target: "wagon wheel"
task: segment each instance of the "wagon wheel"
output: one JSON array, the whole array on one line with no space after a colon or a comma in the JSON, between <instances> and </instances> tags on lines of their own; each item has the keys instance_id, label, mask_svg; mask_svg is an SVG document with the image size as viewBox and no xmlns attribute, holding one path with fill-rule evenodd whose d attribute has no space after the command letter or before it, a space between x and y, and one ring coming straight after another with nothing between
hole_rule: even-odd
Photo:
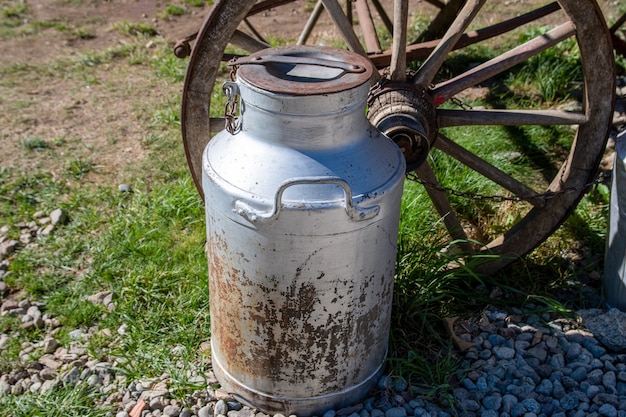
<instances>
[{"instance_id":1,"label":"wagon wheel","mask_svg":"<svg viewBox=\"0 0 626 417\"><path fill-rule=\"evenodd\" d=\"M336 0L322 0L323 5L338 27L348 48L368 56L384 76L379 80L373 80L368 118L403 149L411 171L408 175L422 183L451 240L479 242L463 248L502 255L483 265L482 270L492 272L534 249L555 231L575 207L595 175L611 125L615 79L610 37L600 10L594 0L561 0L482 29L471 30L479 15L486 11L485 0L467 0L440 40L408 43L407 0L395 0L393 24L396 29L391 47L383 52L372 49L377 34L366 28L373 26L372 21L359 16L359 22L366 47L362 46L344 11ZM200 31L189 62L183 93L182 120L183 141L193 178L201 194L201 154L212 133L221 130L224 122L209 117L214 84L228 45L234 44L250 53L268 46L254 35L245 34L244 24L249 23L247 16L267 1L241 0L222 0L215 3ZM569 39L579 51L582 92L582 110L564 111L532 103L521 109L453 108L457 97L476 86L501 76L547 49L555 47ZM524 178L516 178L507 172L508 160L501 160L478 149L465 148L453 133L458 129L487 129L488 126L518 130L537 127L543 129L571 129L571 142L560 155L541 155L546 159L561 158L551 168L542 167L543 180L538 181L534 174ZM521 25L551 13L560 22L552 29L456 75L445 70L447 62L454 59L456 50L506 33ZM436 166L439 157L455 161L500 190L487 192L500 197L482 201L479 206L459 202L456 196L464 194L462 184L448 184L446 172ZM483 226L482 216L489 216L490 230L474 232ZM507 219L493 220L502 210L510 214ZM473 191L472 201L478 200L479 191ZM408 70L408 63L414 63L415 70Z\"/></svg>"},{"instance_id":2,"label":"wagon wheel","mask_svg":"<svg viewBox=\"0 0 626 417\"><path fill-rule=\"evenodd\" d=\"M626 13L623 13L613 24L609 29L612 37L613 46L616 52L625 57L626 57L626 40L622 37L618 34L623 31L624 27L622 26L626 24Z\"/></svg>"}]
</instances>

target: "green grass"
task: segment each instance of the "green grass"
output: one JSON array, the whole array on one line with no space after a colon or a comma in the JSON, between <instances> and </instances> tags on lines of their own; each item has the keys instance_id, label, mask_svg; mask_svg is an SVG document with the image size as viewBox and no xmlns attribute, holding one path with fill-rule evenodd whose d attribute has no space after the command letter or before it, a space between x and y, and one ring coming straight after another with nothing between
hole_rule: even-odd
<instances>
[{"instance_id":1,"label":"green grass","mask_svg":"<svg viewBox=\"0 0 626 417\"><path fill-rule=\"evenodd\" d=\"M11 261L8 284L28 298L44 302L46 312L60 319L62 325L57 336L63 346L69 346L69 331L97 326L103 330L88 341L90 355L103 361L116 358L117 371L131 380L156 377L166 372L173 377L173 394L180 398L199 387L190 382L190 375L210 369L208 354L199 351L200 344L210 338L204 208L187 171L180 136L180 93L166 96L154 94L135 104L128 119L145 130L140 142L147 152L145 160L120 175L132 184L133 192L119 193L115 183L99 184L89 181L101 168L87 150L64 161L61 174L42 168L0 168L0 225L30 221L35 211L61 208L70 215L70 223L56 229L52 236L36 238L37 247L21 248ZM580 298L558 299L563 287L574 291L579 273L598 269L598 264L565 264L559 252L561 241L576 241L597 257L602 252L608 196L606 186L587 196L569 220L544 247L516 265L516 272L486 276L475 273L473 267L491 258L487 254L463 261L454 256L429 198L421 185L407 180L402 209L389 362L389 372L405 378L435 400L449 402L453 375L463 370L443 330L441 319L457 315L478 316L487 305L524 307L532 303L537 309L563 315L579 305ZM2 84L17 83L20 76L62 77L107 89L96 70L114 63L143 66L154 81L182 87L187 62L177 60L152 26L124 22L113 28L131 36L129 42L97 53L83 53L73 59L61 60L39 67L24 65L3 68ZM541 187L557 170L553 161L562 158L570 140L568 128L489 128L452 129L443 133L513 175ZM465 104L472 106L519 106L539 97L542 104L567 100L572 83L562 80L569 68L542 74L556 56L548 54L526 64L518 78L502 77L486 97ZM65 415L105 416L109 411L100 404L98 395L85 386L58 388L45 395L6 396L0 399L0 408L11 410L14 416ZM429 160L445 186L473 194L498 194L498 188L441 153L433 152ZM498 224L513 225L522 213L488 201L452 196L456 208L477 223L492 222L491 234L501 233ZM0 357L0 373L16 368L22 341L36 343L43 337L43 330L21 330L15 318L1 316L0 331L18 335ZM22 140L20 149L25 155L50 152L74 139L29 137ZM477 48L454 60L446 70L450 74L461 72L476 58L485 58L489 51ZM114 311L90 303L86 297L102 290L113 292ZM219 88L213 91L212 116L223 114L223 98ZM142 39L154 36L155 49L147 53ZM489 296L496 287L505 294L497 300ZM503 223L492 221L501 211L508 216ZM10 237L19 238L19 228L11 227ZM513 96L519 89L531 92L523 97ZM220 76L227 78L229 70L222 66ZM545 84L550 77L558 78L553 86ZM452 263L463 266L453 270L448 268Z\"/></svg>"},{"instance_id":2,"label":"green grass","mask_svg":"<svg viewBox=\"0 0 626 417\"><path fill-rule=\"evenodd\" d=\"M181 16L187 13L187 10L182 6L175 4L168 4L162 13L162 17L167 18L171 16Z\"/></svg>"},{"instance_id":3,"label":"green grass","mask_svg":"<svg viewBox=\"0 0 626 417\"><path fill-rule=\"evenodd\" d=\"M37 137L28 137L21 142L21 145L25 148L31 150L41 150L46 149L50 147L50 144L44 139Z\"/></svg>"},{"instance_id":4,"label":"green grass","mask_svg":"<svg viewBox=\"0 0 626 417\"><path fill-rule=\"evenodd\" d=\"M10 1L3 4L1 9L3 17L11 19L16 19L22 17L27 12L28 8L27 4L25 2L17 1Z\"/></svg>"},{"instance_id":5,"label":"green grass","mask_svg":"<svg viewBox=\"0 0 626 417\"><path fill-rule=\"evenodd\" d=\"M5 397L3 407L8 413L9 417L102 417L110 415L111 407L107 406L93 407L93 404L99 401L100 394L97 389L91 388L85 383L81 383L76 386L65 386L58 389L49 390L46 394L33 394L29 392L19 396L9 396Z\"/></svg>"},{"instance_id":6,"label":"green grass","mask_svg":"<svg viewBox=\"0 0 626 417\"><path fill-rule=\"evenodd\" d=\"M123 22L119 22L112 25L113 29L123 34L134 36L138 36L153 37L158 35L158 32L151 24L143 22L131 22L125 21Z\"/></svg>"},{"instance_id":7,"label":"green grass","mask_svg":"<svg viewBox=\"0 0 626 417\"><path fill-rule=\"evenodd\" d=\"M90 25L75 27L67 22L55 20L47 21L43 21L35 20L31 13L27 3L22 1L9 1L0 4L1 15L0 16L0 39L6 39L18 36L26 36L33 35L48 29L53 29L62 33L66 34L68 38L93 39L96 35Z\"/></svg>"}]
</instances>

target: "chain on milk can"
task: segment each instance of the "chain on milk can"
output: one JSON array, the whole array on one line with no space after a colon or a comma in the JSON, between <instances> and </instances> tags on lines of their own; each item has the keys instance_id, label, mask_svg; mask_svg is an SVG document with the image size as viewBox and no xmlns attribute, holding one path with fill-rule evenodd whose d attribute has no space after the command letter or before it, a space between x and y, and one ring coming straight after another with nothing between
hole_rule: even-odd
<instances>
[{"instance_id":1,"label":"chain on milk can","mask_svg":"<svg viewBox=\"0 0 626 417\"><path fill-rule=\"evenodd\" d=\"M400 208L406 162L399 148L372 126L366 118L366 102L373 69L368 60L352 52L324 47L297 46L263 50L237 61L236 79L223 85L228 98L227 128L209 142L203 154L203 190L205 196L209 271L212 367L223 388L241 401L269 413L312 415L359 401L373 387L382 373L388 343Z\"/></svg>"}]
</instances>

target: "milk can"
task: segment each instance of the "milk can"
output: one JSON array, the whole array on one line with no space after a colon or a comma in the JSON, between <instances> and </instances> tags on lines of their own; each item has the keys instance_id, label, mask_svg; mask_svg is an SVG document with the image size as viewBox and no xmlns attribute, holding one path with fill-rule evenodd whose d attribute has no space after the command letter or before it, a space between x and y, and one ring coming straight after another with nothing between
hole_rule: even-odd
<instances>
[{"instance_id":1,"label":"milk can","mask_svg":"<svg viewBox=\"0 0 626 417\"><path fill-rule=\"evenodd\" d=\"M226 130L214 137L203 152L203 190L205 196L209 271L212 367L221 386L242 402L269 413L312 415L359 401L372 387L382 373L388 343L399 217L405 165L401 151L367 121L365 109L372 69L368 60L352 52L323 47L299 46L263 50L236 62L236 81L223 85L228 97Z\"/></svg>"},{"instance_id":2,"label":"milk can","mask_svg":"<svg viewBox=\"0 0 626 417\"><path fill-rule=\"evenodd\" d=\"M609 308L617 308L622 311L626 311L626 130L617 135L615 143L615 157L612 175L609 214L604 267L603 290L606 302Z\"/></svg>"}]
</instances>

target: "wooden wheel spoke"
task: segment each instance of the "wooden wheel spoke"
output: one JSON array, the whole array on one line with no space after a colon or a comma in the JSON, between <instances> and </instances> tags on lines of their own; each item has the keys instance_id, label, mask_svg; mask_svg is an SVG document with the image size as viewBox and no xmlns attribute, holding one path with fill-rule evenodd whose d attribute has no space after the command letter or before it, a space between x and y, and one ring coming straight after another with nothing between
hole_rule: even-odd
<instances>
[{"instance_id":1,"label":"wooden wheel spoke","mask_svg":"<svg viewBox=\"0 0 626 417\"><path fill-rule=\"evenodd\" d=\"M426 0L426 2L435 6L441 9L442 9L446 6L445 5L442 1L438 0Z\"/></svg>"},{"instance_id":2,"label":"wooden wheel spoke","mask_svg":"<svg viewBox=\"0 0 626 417\"><path fill-rule=\"evenodd\" d=\"M335 24L338 28L347 44L349 49L364 56L367 56L366 52L360 42L356 34L353 29L352 25L347 16L346 16L337 0L321 0L326 10Z\"/></svg>"},{"instance_id":3,"label":"wooden wheel spoke","mask_svg":"<svg viewBox=\"0 0 626 417\"><path fill-rule=\"evenodd\" d=\"M573 135L568 153L563 147L570 137L551 145L547 156L562 159L558 161L533 161L541 168L550 193L549 198L540 195L545 189L503 167L476 148L464 148L454 143L456 137L440 136L430 145L449 159L500 192L502 199L486 197L475 204L465 198L470 195L460 177L446 177L445 187L438 182L447 172L433 171L434 166L424 163L412 174L425 188L421 194L432 200L437 230L444 229L454 243L452 247L471 253L474 239L496 256L477 266L476 271L495 271L534 249L550 235L575 207L584 192L585 186L594 180L598 161L603 153L611 124L615 88L614 55L602 10L596 0L545 0L540 8L532 6L541 2L529 1L514 8L521 13L510 19L498 19L497 15L511 14L496 4L486 13L486 0L408 0L409 6L422 6L430 24L411 39L394 41L388 50L379 52L377 43L382 43L382 33L378 26L379 16L387 31L393 35L413 36L406 24L408 14L403 8L387 16L381 4L391 5L391 0L316 0L313 16L302 14L309 6L293 0L221 0L215 2L197 36L189 61L182 98L181 124L186 157L198 190L202 196L202 157L212 132L223 131L222 103L214 98L225 74L219 60L233 57L225 53L231 44L246 55L268 47L268 40L285 35L301 43L310 43L313 32L322 23L321 12L326 9L338 35L334 40L365 56L380 70L387 67L394 68L393 82L374 94L369 116L393 117L387 127L415 118L429 136L437 129L460 126L570 126L574 129L558 129L559 134ZM572 73L583 87L581 111L573 112L540 109L533 104L521 103L521 109L445 110L439 105L463 91L496 76L517 71L517 65L572 36L580 57L580 62L573 62ZM565 24L491 60L448 80L442 72L453 51L491 39L495 45L508 45L517 38L516 29L528 34L544 23L534 21L556 11ZM523 146L536 144L546 129L522 129L525 137L515 137ZM398 143L411 142L419 152L421 135L418 125L414 137L399 129ZM396 101L385 99L415 88L426 94ZM297 17L303 23L295 33L286 33L288 25ZM416 75L405 81L409 63L419 65ZM507 198L522 200L519 204L499 204ZM394 0L394 5L405 6L406 0ZM375 70L372 82L375 87L379 72ZM380 106L379 113L371 110L374 104ZM501 148L510 150L512 145L507 142ZM436 101L434 111L430 102L431 97Z\"/></svg>"},{"instance_id":4,"label":"wooden wheel spoke","mask_svg":"<svg viewBox=\"0 0 626 417\"><path fill-rule=\"evenodd\" d=\"M224 129L225 127L225 118L210 118L209 121L209 126L210 132L218 132Z\"/></svg>"},{"instance_id":5,"label":"wooden wheel spoke","mask_svg":"<svg viewBox=\"0 0 626 417\"><path fill-rule=\"evenodd\" d=\"M382 51L381 45L376 31L374 23L367 0L356 0L355 4L360 26L368 53L378 53Z\"/></svg>"},{"instance_id":6,"label":"wooden wheel spoke","mask_svg":"<svg viewBox=\"0 0 626 417\"><path fill-rule=\"evenodd\" d=\"M394 0L394 25L393 38L392 55L390 69L390 75L392 80L402 82L406 81L406 71L407 67L406 54L408 8L408 0Z\"/></svg>"},{"instance_id":7,"label":"wooden wheel spoke","mask_svg":"<svg viewBox=\"0 0 626 417\"><path fill-rule=\"evenodd\" d=\"M270 47L270 45L251 36L239 30L236 30L231 38L230 43L243 49L250 53L251 53Z\"/></svg>"},{"instance_id":8,"label":"wooden wheel spoke","mask_svg":"<svg viewBox=\"0 0 626 417\"><path fill-rule=\"evenodd\" d=\"M453 110L439 109L437 112L437 122L439 128L458 126L495 125L505 126L538 125L580 125L587 122L587 116L582 112L570 112L554 110L494 110L490 109L480 110Z\"/></svg>"},{"instance_id":9,"label":"wooden wheel spoke","mask_svg":"<svg viewBox=\"0 0 626 417\"><path fill-rule=\"evenodd\" d=\"M518 197L527 201L536 206L542 206L546 201L541 199L535 191L525 185L473 153L462 147L439 133L437 139L434 143L434 147L440 150L509 191Z\"/></svg>"},{"instance_id":10,"label":"wooden wheel spoke","mask_svg":"<svg viewBox=\"0 0 626 417\"><path fill-rule=\"evenodd\" d=\"M447 0L445 4L440 7L440 10L434 18L429 24L426 30L419 35L418 40L430 40L442 37L448 28L448 24L453 21L465 3L465 0Z\"/></svg>"},{"instance_id":11,"label":"wooden wheel spoke","mask_svg":"<svg viewBox=\"0 0 626 417\"><path fill-rule=\"evenodd\" d=\"M372 0L372 3L376 9L383 23L383 24L389 33L393 33L393 25L391 20L387 14L387 13L382 5L379 0Z\"/></svg>"},{"instance_id":12,"label":"wooden wheel spoke","mask_svg":"<svg viewBox=\"0 0 626 417\"><path fill-rule=\"evenodd\" d=\"M523 62L549 48L559 43L575 34L575 28L572 22L567 22L548 32L512 49L505 53L447 81L441 83L435 86L432 93L436 104L438 105L460 92L507 70L518 64Z\"/></svg>"},{"instance_id":13,"label":"wooden wheel spoke","mask_svg":"<svg viewBox=\"0 0 626 417\"><path fill-rule=\"evenodd\" d=\"M487 40L511 31L517 28L540 18L548 15L560 9L558 3L551 3L551 4L514 18L497 24L463 34L453 48L455 50ZM422 60L427 58L439 43L439 39L408 45L406 49L407 60ZM378 68L389 66L391 51L387 50L379 54L374 54L369 57Z\"/></svg>"},{"instance_id":14,"label":"wooden wheel spoke","mask_svg":"<svg viewBox=\"0 0 626 417\"><path fill-rule=\"evenodd\" d=\"M294 0L264 0L256 3L250 10L247 16L251 16L278 7L282 5L291 3Z\"/></svg>"},{"instance_id":15,"label":"wooden wheel spoke","mask_svg":"<svg viewBox=\"0 0 626 417\"><path fill-rule=\"evenodd\" d=\"M324 8L324 6L321 0L318 0L315 6L306 23L304 28L299 37L296 43L299 45L304 45L307 41L321 14Z\"/></svg>"},{"instance_id":16,"label":"wooden wheel spoke","mask_svg":"<svg viewBox=\"0 0 626 417\"><path fill-rule=\"evenodd\" d=\"M263 37L257 29L252 24L248 18L244 18L243 22L250 31L259 41L263 43L268 44L268 43Z\"/></svg>"},{"instance_id":17,"label":"wooden wheel spoke","mask_svg":"<svg viewBox=\"0 0 626 417\"><path fill-rule=\"evenodd\" d=\"M436 74L446 58L449 52L453 49L465 30L472 21L486 0L468 0L465 4L444 36L424 63L412 80L413 84L424 87L428 87L434 79Z\"/></svg>"},{"instance_id":18,"label":"wooden wheel spoke","mask_svg":"<svg viewBox=\"0 0 626 417\"><path fill-rule=\"evenodd\" d=\"M439 183L434 172L427 161L415 170L419 177L422 181L428 194L451 237L455 240L468 240L467 236L446 195Z\"/></svg>"}]
</instances>

